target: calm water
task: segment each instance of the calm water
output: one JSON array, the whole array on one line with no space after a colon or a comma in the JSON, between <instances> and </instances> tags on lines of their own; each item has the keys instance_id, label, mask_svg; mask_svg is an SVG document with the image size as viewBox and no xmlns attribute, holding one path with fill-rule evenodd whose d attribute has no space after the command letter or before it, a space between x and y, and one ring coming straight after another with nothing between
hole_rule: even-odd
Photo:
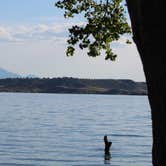
<instances>
[{"instance_id":1,"label":"calm water","mask_svg":"<svg viewBox=\"0 0 166 166\"><path fill-rule=\"evenodd\" d=\"M117 166L151 166L151 146L152 142L151 137L151 122L150 109L148 104L148 100L146 96L123 96L101 95L81 95L59 94L41 94L7 93L0 93L0 166L102 166L106 165ZM109 139L111 139L113 143L111 148L112 158L109 162L104 160L104 148L103 137L106 133Z\"/></svg>"}]
</instances>

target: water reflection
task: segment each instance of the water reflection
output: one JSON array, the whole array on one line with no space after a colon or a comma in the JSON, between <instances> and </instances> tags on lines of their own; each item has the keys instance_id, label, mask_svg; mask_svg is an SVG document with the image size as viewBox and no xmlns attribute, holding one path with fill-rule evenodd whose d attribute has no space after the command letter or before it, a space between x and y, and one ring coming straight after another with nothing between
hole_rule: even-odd
<instances>
[{"instance_id":1,"label":"water reflection","mask_svg":"<svg viewBox=\"0 0 166 166\"><path fill-rule=\"evenodd\" d=\"M104 157L104 164L109 164L110 166L111 162L111 154L109 153L110 154L105 154Z\"/></svg>"}]
</instances>

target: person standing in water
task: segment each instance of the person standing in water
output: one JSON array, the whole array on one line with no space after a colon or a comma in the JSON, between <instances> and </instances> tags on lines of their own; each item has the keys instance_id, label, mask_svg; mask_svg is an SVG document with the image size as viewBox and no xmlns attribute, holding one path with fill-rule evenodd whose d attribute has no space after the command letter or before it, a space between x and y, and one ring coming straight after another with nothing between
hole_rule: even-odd
<instances>
[{"instance_id":1,"label":"person standing in water","mask_svg":"<svg viewBox=\"0 0 166 166\"><path fill-rule=\"evenodd\" d=\"M107 136L107 135L104 136L105 150L105 160L109 160L111 158L110 149L110 148L112 144L112 142L109 142Z\"/></svg>"}]
</instances>

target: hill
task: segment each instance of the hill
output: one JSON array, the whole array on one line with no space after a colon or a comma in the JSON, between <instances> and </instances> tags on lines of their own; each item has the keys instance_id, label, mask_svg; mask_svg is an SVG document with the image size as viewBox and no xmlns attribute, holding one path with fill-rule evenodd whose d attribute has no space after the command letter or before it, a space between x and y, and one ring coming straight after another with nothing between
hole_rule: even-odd
<instances>
[{"instance_id":1,"label":"hill","mask_svg":"<svg viewBox=\"0 0 166 166\"><path fill-rule=\"evenodd\" d=\"M137 95L147 95L147 90L146 83L144 82L136 82L132 80L128 80L102 79L85 79L71 78L65 77L63 78L51 78L53 79L45 78L41 79L37 78L16 78L0 79L0 92L20 92L41 93L67 93L86 94L116 94Z\"/></svg>"},{"instance_id":2,"label":"hill","mask_svg":"<svg viewBox=\"0 0 166 166\"><path fill-rule=\"evenodd\" d=\"M0 68L0 79L13 78L36 78L38 77L32 74L24 75L20 75L7 70L6 70L2 68Z\"/></svg>"},{"instance_id":3,"label":"hill","mask_svg":"<svg viewBox=\"0 0 166 166\"><path fill-rule=\"evenodd\" d=\"M9 78L20 78L21 76L17 74L6 70L2 68L0 68L0 79Z\"/></svg>"}]
</instances>

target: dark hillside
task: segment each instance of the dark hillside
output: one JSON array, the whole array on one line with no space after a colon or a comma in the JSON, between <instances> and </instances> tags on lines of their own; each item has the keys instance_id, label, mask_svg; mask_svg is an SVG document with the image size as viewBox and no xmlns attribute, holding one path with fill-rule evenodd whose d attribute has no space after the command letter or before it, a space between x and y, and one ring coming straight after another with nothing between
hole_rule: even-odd
<instances>
[{"instance_id":1,"label":"dark hillside","mask_svg":"<svg viewBox=\"0 0 166 166\"><path fill-rule=\"evenodd\" d=\"M53 79L45 78L41 79L37 78L16 78L0 79L0 92L18 92L49 93L76 93L95 94L119 94L140 95L145 95L147 94L147 90L146 83L142 82L135 82L131 80L124 80L104 79L85 79L71 78L66 77L62 78L51 78Z\"/></svg>"}]
</instances>

